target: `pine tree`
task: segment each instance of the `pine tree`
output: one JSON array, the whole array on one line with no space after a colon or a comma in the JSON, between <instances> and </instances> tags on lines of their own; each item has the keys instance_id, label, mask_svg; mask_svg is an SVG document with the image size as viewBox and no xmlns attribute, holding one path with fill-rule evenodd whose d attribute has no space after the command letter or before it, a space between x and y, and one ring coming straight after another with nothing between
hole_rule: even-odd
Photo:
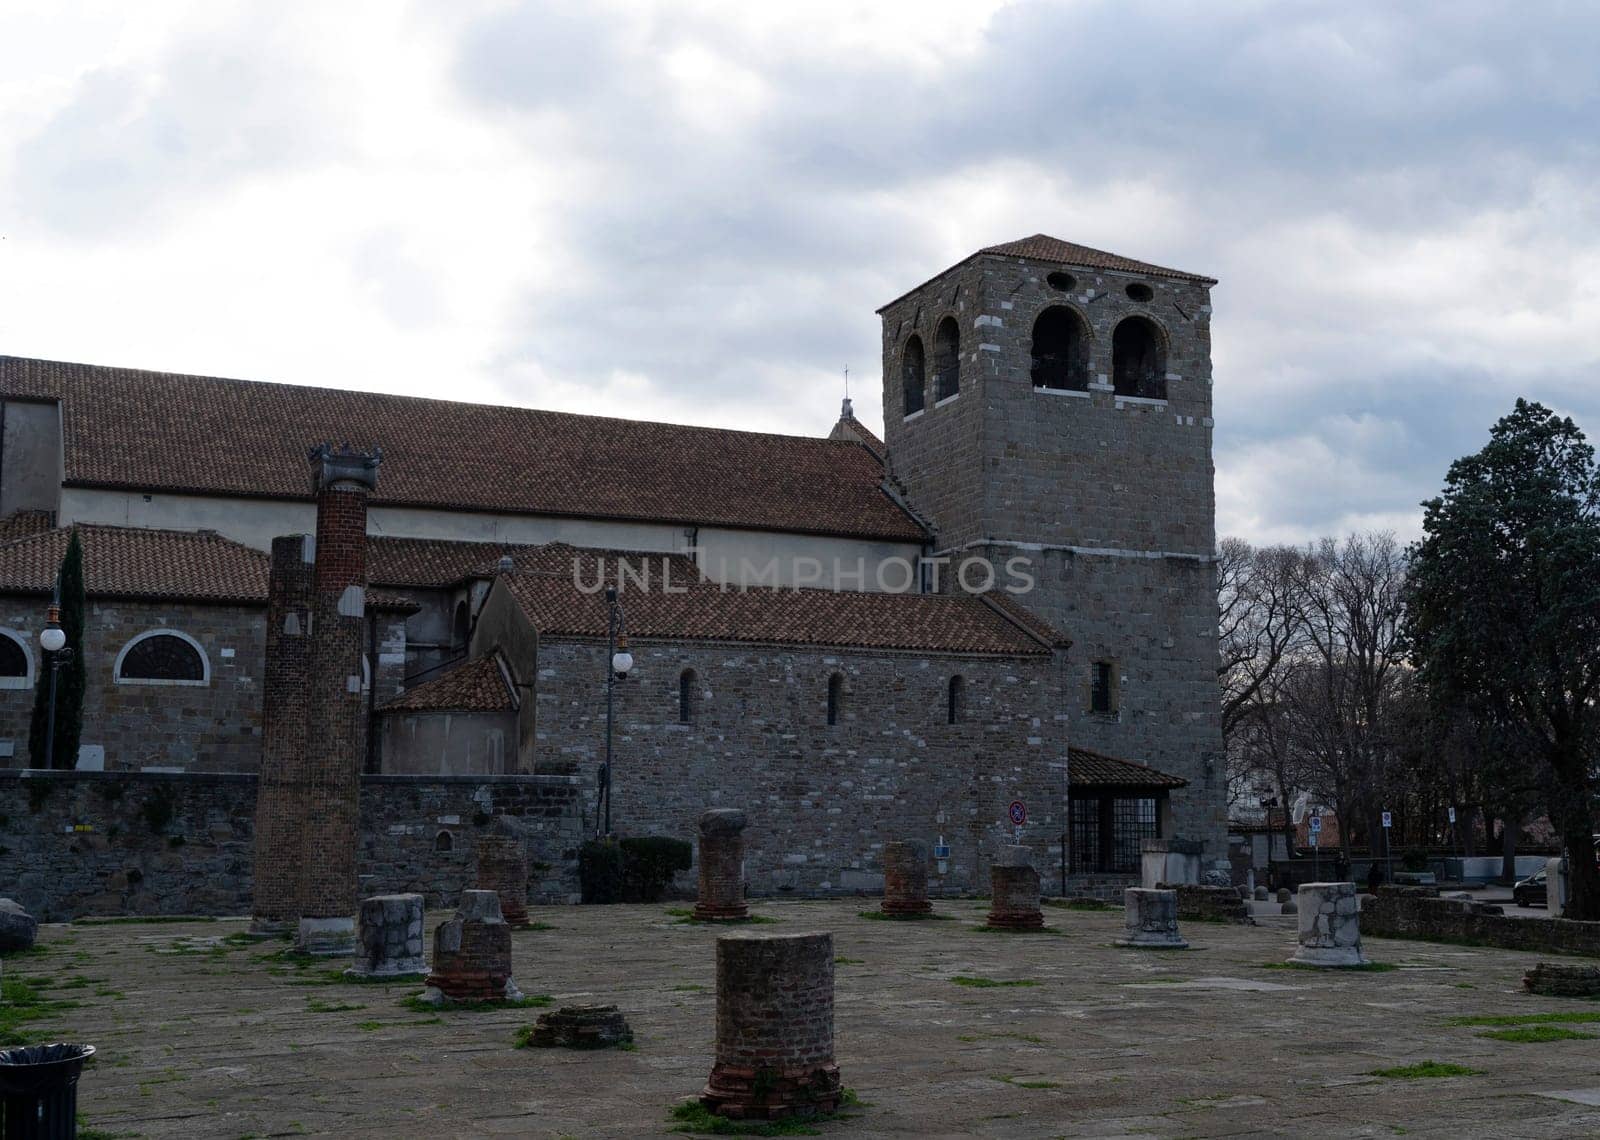
<instances>
[{"instance_id":1,"label":"pine tree","mask_svg":"<svg viewBox=\"0 0 1600 1140\"><path fill-rule=\"evenodd\" d=\"M74 529L59 571L61 626L66 636L66 647L72 651L71 659L57 670L54 751L54 767L75 768L82 726L82 709L86 685L84 633L86 604L82 550L78 535ZM30 756L35 767L46 767L51 676L47 654L39 671L29 737Z\"/></svg>"}]
</instances>

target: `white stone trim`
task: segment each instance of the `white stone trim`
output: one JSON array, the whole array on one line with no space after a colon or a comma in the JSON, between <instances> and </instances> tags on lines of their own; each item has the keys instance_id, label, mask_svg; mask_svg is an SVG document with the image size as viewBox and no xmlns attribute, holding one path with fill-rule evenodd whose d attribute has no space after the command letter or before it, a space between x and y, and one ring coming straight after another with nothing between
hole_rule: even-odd
<instances>
[{"instance_id":1,"label":"white stone trim","mask_svg":"<svg viewBox=\"0 0 1600 1140\"><path fill-rule=\"evenodd\" d=\"M1034 392L1048 395L1081 398L1087 399L1092 397L1092 392L1085 390L1052 388L1041 386L1034 386Z\"/></svg>"},{"instance_id":2,"label":"white stone trim","mask_svg":"<svg viewBox=\"0 0 1600 1140\"><path fill-rule=\"evenodd\" d=\"M172 686L205 687L210 685L212 676L211 664L208 655L201 644L193 637L179 630L167 628L159 628L146 631L133 637L124 644L118 653L113 666L113 680L115 684L158 686ZM129 678L122 675L123 659L136 644L156 636L173 636L188 643L199 655L202 665L202 679L191 680L160 678Z\"/></svg>"},{"instance_id":3,"label":"white stone trim","mask_svg":"<svg viewBox=\"0 0 1600 1140\"><path fill-rule=\"evenodd\" d=\"M903 422L908 422L925 414L926 409L925 407L914 412L908 414L903 417Z\"/></svg>"},{"instance_id":4,"label":"white stone trim","mask_svg":"<svg viewBox=\"0 0 1600 1140\"><path fill-rule=\"evenodd\" d=\"M958 555L972 549L990 546L1003 546L1013 549L1034 552L1061 551L1079 555L1144 559L1170 559L1206 563L1216 562L1216 556L1171 551L1077 546L1065 544L1036 542L999 538L985 538L936 551L924 558L940 558Z\"/></svg>"},{"instance_id":5,"label":"white stone trim","mask_svg":"<svg viewBox=\"0 0 1600 1140\"><path fill-rule=\"evenodd\" d=\"M1126 405L1167 406L1169 401L1165 398L1154 398L1119 395L1115 396L1116 406L1120 408Z\"/></svg>"},{"instance_id":6,"label":"white stone trim","mask_svg":"<svg viewBox=\"0 0 1600 1140\"><path fill-rule=\"evenodd\" d=\"M25 673L23 677L0 676L0 690L17 690L31 688L37 675L37 664L32 649L31 640L27 634L9 627L0 627L0 636L8 637L18 643L25 659Z\"/></svg>"},{"instance_id":7,"label":"white stone trim","mask_svg":"<svg viewBox=\"0 0 1600 1140\"><path fill-rule=\"evenodd\" d=\"M933 406L935 409L942 407L955 401L960 398L960 392L935 401Z\"/></svg>"}]
</instances>

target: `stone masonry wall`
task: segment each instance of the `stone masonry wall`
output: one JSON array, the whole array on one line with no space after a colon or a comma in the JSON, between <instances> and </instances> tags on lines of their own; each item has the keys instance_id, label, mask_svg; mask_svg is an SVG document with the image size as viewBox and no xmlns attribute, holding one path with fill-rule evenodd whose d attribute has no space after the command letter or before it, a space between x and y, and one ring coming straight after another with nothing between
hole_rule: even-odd
<instances>
[{"instance_id":1,"label":"stone masonry wall","mask_svg":"<svg viewBox=\"0 0 1600 1140\"><path fill-rule=\"evenodd\" d=\"M719 644L634 642L634 673L617 686L613 822L622 835L664 834L692 841L699 813L712 806L746 809L746 876L751 894L881 891L883 843L917 837L932 845L942 834L952 849L947 875L930 874L930 893L988 892L988 859L996 844L1016 842L1005 814L1012 799L1023 800L1030 815L1024 835L1050 890L1057 890L1066 738L1059 681L1053 660L878 655ZM604 644L549 641L541 646L537 677L537 770L577 774L591 784L604 751ZM947 724L947 685L953 673L964 677L966 712L963 724ZM679 724L679 677L686 667L696 672L693 724ZM839 724L826 724L828 680L837 671L844 679Z\"/></svg>"},{"instance_id":2,"label":"stone masonry wall","mask_svg":"<svg viewBox=\"0 0 1600 1140\"><path fill-rule=\"evenodd\" d=\"M105 600L90 600L86 617L86 661L88 680L84 706L82 744L105 747L105 768L138 769L145 766L192 768L213 771L252 771L258 766L261 746L261 673L264 656L264 607L256 606ZM134 636L156 629L175 629L197 640L210 663L210 681L205 686L115 683L112 672L119 651ZM15 754L0 765L17 768L28 766L27 741L33 689L0 690L0 741L12 740ZM44 601L36 596L10 595L0 598L0 623L28 636L37 662L37 640L44 618Z\"/></svg>"},{"instance_id":3,"label":"stone masonry wall","mask_svg":"<svg viewBox=\"0 0 1600 1140\"><path fill-rule=\"evenodd\" d=\"M1479 904L1437 897L1436 889L1383 886L1376 896L1364 896L1361 914L1362 933L1366 936L1450 941L1465 940L1508 949L1600 957L1600 922L1582 922L1556 918L1512 918Z\"/></svg>"},{"instance_id":4,"label":"stone masonry wall","mask_svg":"<svg viewBox=\"0 0 1600 1140\"><path fill-rule=\"evenodd\" d=\"M146 914L247 914L250 910L256 782L254 775L61 772L21 772L0 770L0 888L43 921L60 921L83 915ZM451 905L475 880L474 837L492 826L528 837L532 902L575 902L578 893L576 860L585 818L593 818L592 794L574 778L528 776L487 779L366 776L361 787L360 895L419 892L431 908Z\"/></svg>"},{"instance_id":5,"label":"stone masonry wall","mask_svg":"<svg viewBox=\"0 0 1600 1140\"><path fill-rule=\"evenodd\" d=\"M1202 283L1066 267L1033 260L985 255L969 259L883 309L885 437L893 470L916 508L932 519L940 552L988 555L997 566L1018 555L1032 560L1037 586L1017 598L1070 637L1068 700L1074 743L1185 776L1191 784L1172 795L1174 834L1204 842L1208 859L1225 856L1225 790L1222 776L1219 698L1215 682L1214 515L1209 288ZM945 315L955 316L961 331L960 395L908 419L904 416L899 363L906 339L916 331L931 354L934 330ZM1033 325L1040 313L1058 304L1075 310L1088 325L1088 392L1035 390L1031 378ZM1164 331L1167 399L1136 399L1116 395L1111 385L1113 329L1132 314L1149 318ZM1126 680L1119 717L1087 714L1086 688L1093 661L1109 661ZM1132 301L1124 289L1135 282L1154 291L1149 302ZM1047 278L1059 269L1076 279L1069 289L1056 289Z\"/></svg>"}]
</instances>

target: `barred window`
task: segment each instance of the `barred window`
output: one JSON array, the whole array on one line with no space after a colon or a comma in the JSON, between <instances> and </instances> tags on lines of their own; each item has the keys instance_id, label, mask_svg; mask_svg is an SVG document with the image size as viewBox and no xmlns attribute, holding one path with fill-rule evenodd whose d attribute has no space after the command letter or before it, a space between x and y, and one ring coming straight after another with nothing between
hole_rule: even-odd
<instances>
[{"instance_id":1,"label":"barred window","mask_svg":"<svg viewBox=\"0 0 1600 1140\"><path fill-rule=\"evenodd\" d=\"M175 631L155 631L138 636L123 647L116 664L115 677L118 682L205 685L209 679L209 665L204 653L193 639Z\"/></svg>"}]
</instances>

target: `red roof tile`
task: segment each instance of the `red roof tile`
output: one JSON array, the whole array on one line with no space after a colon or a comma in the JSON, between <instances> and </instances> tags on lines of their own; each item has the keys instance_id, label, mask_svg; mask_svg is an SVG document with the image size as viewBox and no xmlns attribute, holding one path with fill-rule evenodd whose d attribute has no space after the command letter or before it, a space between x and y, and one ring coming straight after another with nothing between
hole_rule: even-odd
<instances>
[{"instance_id":1,"label":"red roof tile","mask_svg":"<svg viewBox=\"0 0 1600 1140\"><path fill-rule=\"evenodd\" d=\"M54 526L51 512L39 510L19 510L0 518L0 543L48 531Z\"/></svg>"},{"instance_id":2,"label":"red roof tile","mask_svg":"<svg viewBox=\"0 0 1600 1140\"><path fill-rule=\"evenodd\" d=\"M1164 773L1150 767L1077 747L1069 747L1069 781L1071 785L1089 787L1112 787L1177 788L1186 786L1189 782L1184 778Z\"/></svg>"},{"instance_id":3,"label":"red roof tile","mask_svg":"<svg viewBox=\"0 0 1600 1140\"><path fill-rule=\"evenodd\" d=\"M595 581L597 559L604 558L612 575L619 559L641 568L647 561L654 575L666 567L674 583L698 581L701 575L690 557L680 554L576 547L566 543L520 544L465 542L451 540L374 537L368 540L368 579L375 584L410 587L448 587L470 578L493 578L502 557L511 557L516 571L571 574L576 563L585 581Z\"/></svg>"},{"instance_id":4,"label":"red roof tile","mask_svg":"<svg viewBox=\"0 0 1600 1140\"><path fill-rule=\"evenodd\" d=\"M885 470L871 452L853 442L713 429L381 394L191 376L0 356L0 394L62 400L67 484L305 500L311 496L306 447L327 439L385 451L374 504L722 526L920 542L926 534L881 490Z\"/></svg>"},{"instance_id":5,"label":"red roof tile","mask_svg":"<svg viewBox=\"0 0 1600 1140\"><path fill-rule=\"evenodd\" d=\"M1208 284L1217 284L1215 278L1160 266L1055 238L1041 233L1025 238L984 248L979 253L1028 258L1087 268L1160 276Z\"/></svg>"},{"instance_id":6,"label":"red roof tile","mask_svg":"<svg viewBox=\"0 0 1600 1140\"><path fill-rule=\"evenodd\" d=\"M85 586L89 596L265 604L267 591L267 556L263 552L208 532L188 532L82 525L77 528L84 554ZM70 529L60 528L0 545L0 592L50 594L68 544Z\"/></svg>"},{"instance_id":7,"label":"red roof tile","mask_svg":"<svg viewBox=\"0 0 1600 1140\"><path fill-rule=\"evenodd\" d=\"M638 639L701 640L819 645L847 648L1017 656L1045 656L1051 651L976 597L959 595L871 593L763 588L741 589L703 582L679 592L623 590L620 597L629 634ZM608 611L602 594L580 592L570 574L516 573L502 577L541 636L605 637Z\"/></svg>"},{"instance_id":8,"label":"red roof tile","mask_svg":"<svg viewBox=\"0 0 1600 1140\"><path fill-rule=\"evenodd\" d=\"M511 712L517 708L516 696L497 654L490 654L458 666L446 673L410 689L379 707L381 712Z\"/></svg>"}]
</instances>

